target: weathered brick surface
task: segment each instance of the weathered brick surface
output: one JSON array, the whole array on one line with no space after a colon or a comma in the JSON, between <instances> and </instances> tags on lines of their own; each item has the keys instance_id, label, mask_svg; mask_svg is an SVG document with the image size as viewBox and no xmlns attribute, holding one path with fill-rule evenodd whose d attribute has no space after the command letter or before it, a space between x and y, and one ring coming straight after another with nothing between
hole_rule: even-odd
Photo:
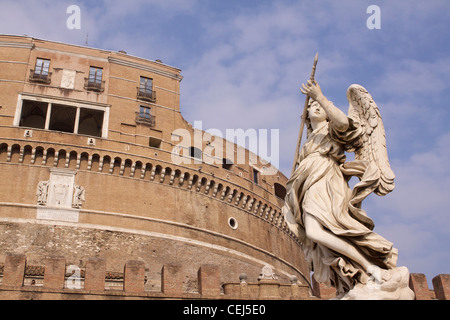
<instances>
[{"instance_id":1,"label":"weathered brick surface","mask_svg":"<svg viewBox=\"0 0 450 320\"><path fill-rule=\"evenodd\" d=\"M4 265L3 278L3 286L9 286L22 287L23 283L24 276L26 264L26 256L21 254L7 254Z\"/></svg>"},{"instance_id":2,"label":"weathered brick surface","mask_svg":"<svg viewBox=\"0 0 450 320\"><path fill-rule=\"evenodd\" d=\"M198 275L198 287L199 293L204 294L202 295L216 296L220 295L220 275L218 266L214 265L203 265L199 268Z\"/></svg>"},{"instance_id":3,"label":"weathered brick surface","mask_svg":"<svg viewBox=\"0 0 450 320\"><path fill-rule=\"evenodd\" d=\"M312 278L313 295L322 299L327 300L331 299L336 297L336 289L333 287L329 287L322 283L317 282L314 277L315 276L310 277Z\"/></svg>"},{"instance_id":4,"label":"weathered brick surface","mask_svg":"<svg viewBox=\"0 0 450 320\"><path fill-rule=\"evenodd\" d=\"M89 258L86 263L85 280L85 290L99 291L103 291L105 288L106 261L105 259L99 258Z\"/></svg>"},{"instance_id":5,"label":"weathered brick surface","mask_svg":"<svg viewBox=\"0 0 450 320\"><path fill-rule=\"evenodd\" d=\"M183 292L184 278L185 276L183 268L181 265L169 264L171 265L164 265L161 271L161 288L163 293L170 294L180 294Z\"/></svg>"},{"instance_id":6,"label":"weathered brick surface","mask_svg":"<svg viewBox=\"0 0 450 320\"><path fill-rule=\"evenodd\" d=\"M409 287L414 291L416 300L430 300L431 298L430 292L428 287L427 280L425 275L420 273L411 273L410 276Z\"/></svg>"},{"instance_id":7,"label":"weathered brick surface","mask_svg":"<svg viewBox=\"0 0 450 320\"><path fill-rule=\"evenodd\" d=\"M145 270L145 263L142 261L135 260L131 260L126 262L124 269L124 291L129 292L137 293L144 292Z\"/></svg>"},{"instance_id":8,"label":"weathered brick surface","mask_svg":"<svg viewBox=\"0 0 450 320\"><path fill-rule=\"evenodd\" d=\"M66 267L66 261L64 257L46 257L45 262L44 285L46 288L59 289L64 288L64 284Z\"/></svg>"},{"instance_id":9,"label":"weathered brick surface","mask_svg":"<svg viewBox=\"0 0 450 320\"><path fill-rule=\"evenodd\" d=\"M35 273L25 272L27 257L19 254L7 254L4 265L0 265L0 273L3 272L3 284L0 288L0 300L7 299L21 300L38 299L138 299L198 299L279 300L306 300L329 299L334 297L334 289L319 284L313 279L315 288L313 295L309 295L309 287L299 282L291 276L291 284L282 284L277 280L267 280L249 281L247 277L241 277L241 283L220 283L220 268L216 265L201 265L197 272L198 290L194 291L187 290L186 283L186 270L183 266L174 264L164 265L161 271L161 291L145 290L143 284L146 274L146 266L144 261L138 260L128 260L123 268L124 272L123 276L114 277L114 279L123 279L123 290L117 287L105 287L105 278L111 281L112 272L105 272L106 260L99 258L91 258L87 260L84 274L85 280L85 286L77 288L61 288L63 272L65 268L65 257L46 257L45 271ZM432 279L437 300L449 300L450 275L442 274ZM412 274L411 281L412 288L415 288L417 297L421 299L420 290L425 291L428 287L423 283L427 279L421 274ZM44 277L44 286L30 284L30 278L40 277ZM43 266L32 266L38 270L44 270ZM434 300L434 290L431 297Z\"/></svg>"},{"instance_id":10,"label":"weathered brick surface","mask_svg":"<svg viewBox=\"0 0 450 320\"><path fill-rule=\"evenodd\" d=\"M432 281L436 297L439 300L450 300L450 274L440 274L432 279Z\"/></svg>"}]
</instances>

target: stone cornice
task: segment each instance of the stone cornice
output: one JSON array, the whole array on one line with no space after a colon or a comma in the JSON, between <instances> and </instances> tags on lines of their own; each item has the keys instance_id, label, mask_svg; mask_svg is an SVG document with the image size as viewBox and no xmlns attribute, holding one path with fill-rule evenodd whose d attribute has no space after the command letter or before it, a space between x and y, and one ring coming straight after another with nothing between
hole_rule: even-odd
<instances>
[{"instance_id":1,"label":"stone cornice","mask_svg":"<svg viewBox=\"0 0 450 320\"><path fill-rule=\"evenodd\" d=\"M32 49L34 46L34 44L30 42L25 43L25 42L7 41L0 41L0 47L8 47L15 48Z\"/></svg>"},{"instance_id":2,"label":"stone cornice","mask_svg":"<svg viewBox=\"0 0 450 320\"><path fill-rule=\"evenodd\" d=\"M184 78L183 77L177 73L163 70L139 63L114 57L109 57L108 59L110 63L113 63L121 65L150 72L167 77L176 80L180 81Z\"/></svg>"}]
</instances>

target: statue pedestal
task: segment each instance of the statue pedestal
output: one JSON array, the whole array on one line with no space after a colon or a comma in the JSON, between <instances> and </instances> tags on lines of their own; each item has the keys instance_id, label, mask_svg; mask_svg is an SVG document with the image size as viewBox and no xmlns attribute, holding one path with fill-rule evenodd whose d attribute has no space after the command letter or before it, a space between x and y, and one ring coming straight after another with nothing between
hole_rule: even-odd
<instances>
[{"instance_id":1,"label":"statue pedestal","mask_svg":"<svg viewBox=\"0 0 450 320\"><path fill-rule=\"evenodd\" d=\"M355 287L342 297L341 300L414 300L415 294L409 287L409 270L405 267L398 267L393 269L389 270L391 276L389 280L382 283L372 279L367 283L365 284L358 283Z\"/></svg>"}]
</instances>

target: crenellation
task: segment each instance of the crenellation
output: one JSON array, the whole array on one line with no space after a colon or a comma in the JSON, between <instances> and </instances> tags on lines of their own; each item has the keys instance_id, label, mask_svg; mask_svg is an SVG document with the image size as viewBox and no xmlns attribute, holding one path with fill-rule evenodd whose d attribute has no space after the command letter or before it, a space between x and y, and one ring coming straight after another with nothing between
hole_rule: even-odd
<instances>
[{"instance_id":1,"label":"crenellation","mask_svg":"<svg viewBox=\"0 0 450 320\"><path fill-rule=\"evenodd\" d=\"M182 265L163 265L161 272L161 291L146 290L144 285L147 280L145 262L141 260L127 260L123 268L123 273L105 271L106 259L88 258L84 269L67 265L65 257L45 257L45 266L26 266L26 256L21 254L7 254L5 258L5 264L0 266L0 299L6 299L16 297L19 292L29 292L34 287L35 299L46 299L50 296L66 295L66 299L71 299L71 295L81 295L88 296L94 293L98 298L105 299L112 298L111 293L115 291L114 298L127 296L148 299L173 298L194 298L221 299L250 300L266 299L279 300L305 300L332 299L335 295L335 289L318 283L313 278L313 291L299 281L296 276L291 276L290 283L281 283L276 278L272 279L261 278L254 282L250 281L244 272L239 275L239 282L221 283L220 278L220 270L217 265L208 264L200 266L197 273L198 290L193 292L187 289L185 271ZM450 275L444 274L439 275L433 279L434 290L428 290L425 276L421 274L410 274L411 286L418 300L424 299L431 299L448 300L448 281ZM69 286L67 280L74 276L73 267L78 268L80 284L76 286ZM429 296L424 296L428 292Z\"/></svg>"},{"instance_id":2,"label":"crenellation","mask_svg":"<svg viewBox=\"0 0 450 320\"><path fill-rule=\"evenodd\" d=\"M7 254L6 257L3 269L3 273L2 286L19 287L23 286L26 266L26 256L22 254Z\"/></svg>"},{"instance_id":3,"label":"crenellation","mask_svg":"<svg viewBox=\"0 0 450 320\"><path fill-rule=\"evenodd\" d=\"M125 292L138 293L143 293L145 290L145 262L138 260L130 260L126 262L124 269L123 285L123 289Z\"/></svg>"},{"instance_id":4,"label":"crenellation","mask_svg":"<svg viewBox=\"0 0 450 320\"><path fill-rule=\"evenodd\" d=\"M44 287L51 289L59 289L59 290L64 288L65 277L66 267L66 261L64 257L47 257L45 260Z\"/></svg>"},{"instance_id":5,"label":"crenellation","mask_svg":"<svg viewBox=\"0 0 450 320\"><path fill-rule=\"evenodd\" d=\"M428 287L427 280L425 275L420 273L411 273L410 276L409 283L409 287L414 291L415 295L415 300L430 300L431 298L430 291Z\"/></svg>"},{"instance_id":6,"label":"crenellation","mask_svg":"<svg viewBox=\"0 0 450 320\"><path fill-rule=\"evenodd\" d=\"M94 291L105 291L105 284L106 264L106 260L102 258L89 258L86 263L85 274L86 272L84 286L85 290Z\"/></svg>"},{"instance_id":7,"label":"crenellation","mask_svg":"<svg viewBox=\"0 0 450 320\"><path fill-rule=\"evenodd\" d=\"M449 300L450 298L450 275L448 274L440 274L433 278L432 281L434 288L435 295L438 300Z\"/></svg>"}]
</instances>

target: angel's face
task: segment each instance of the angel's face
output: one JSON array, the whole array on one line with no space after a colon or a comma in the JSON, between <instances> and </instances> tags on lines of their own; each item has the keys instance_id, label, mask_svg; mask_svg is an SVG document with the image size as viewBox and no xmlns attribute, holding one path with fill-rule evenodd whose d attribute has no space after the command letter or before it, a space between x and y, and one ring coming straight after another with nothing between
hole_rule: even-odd
<instances>
[{"instance_id":1,"label":"angel's face","mask_svg":"<svg viewBox=\"0 0 450 320\"><path fill-rule=\"evenodd\" d=\"M327 120L327 115L325 111L318 102L314 101L310 107L308 109L308 116L311 121L316 122L321 122Z\"/></svg>"}]
</instances>

